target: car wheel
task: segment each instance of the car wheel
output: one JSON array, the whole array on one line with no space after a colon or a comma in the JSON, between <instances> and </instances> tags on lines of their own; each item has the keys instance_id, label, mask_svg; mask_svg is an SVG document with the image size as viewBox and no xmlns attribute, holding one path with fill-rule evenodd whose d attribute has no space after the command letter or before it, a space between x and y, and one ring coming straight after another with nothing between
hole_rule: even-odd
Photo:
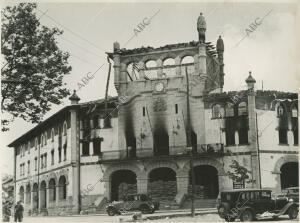
<instances>
[{"instance_id":1,"label":"car wheel","mask_svg":"<svg viewBox=\"0 0 300 223\"><path fill-rule=\"evenodd\" d=\"M292 219L296 219L298 214L297 208L295 207L290 207L289 211L288 212L289 218Z\"/></svg>"},{"instance_id":2,"label":"car wheel","mask_svg":"<svg viewBox=\"0 0 300 223\"><path fill-rule=\"evenodd\" d=\"M247 222L253 221L254 220L254 216L251 210L245 210L241 215L240 220L244 222L246 221Z\"/></svg>"},{"instance_id":3,"label":"car wheel","mask_svg":"<svg viewBox=\"0 0 300 223\"><path fill-rule=\"evenodd\" d=\"M146 205L141 205L140 208L139 208L142 213L142 214L146 214L151 213L151 212L150 208Z\"/></svg>"},{"instance_id":4,"label":"car wheel","mask_svg":"<svg viewBox=\"0 0 300 223\"><path fill-rule=\"evenodd\" d=\"M114 216L116 214L116 210L113 208L111 207L107 209L107 212L109 216Z\"/></svg>"}]
</instances>

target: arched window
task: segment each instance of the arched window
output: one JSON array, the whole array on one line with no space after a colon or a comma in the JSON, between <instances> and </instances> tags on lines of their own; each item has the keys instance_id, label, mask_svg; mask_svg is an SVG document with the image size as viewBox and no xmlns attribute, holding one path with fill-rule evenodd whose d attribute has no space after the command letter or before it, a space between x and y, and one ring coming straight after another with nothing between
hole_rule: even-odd
<instances>
[{"instance_id":1,"label":"arched window","mask_svg":"<svg viewBox=\"0 0 300 223\"><path fill-rule=\"evenodd\" d=\"M247 112L247 106L246 102L241 102L238 106L238 115L240 116L249 114Z\"/></svg>"},{"instance_id":2,"label":"arched window","mask_svg":"<svg viewBox=\"0 0 300 223\"><path fill-rule=\"evenodd\" d=\"M31 188L29 183L26 187L26 202L25 200L26 204L30 204L31 202Z\"/></svg>"},{"instance_id":3,"label":"arched window","mask_svg":"<svg viewBox=\"0 0 300 223\"><path fill-rule=\"evenodd\" d=\"M233 117L234 115L234 108L233 104L229 103L227 103L225 109L225 113L226 117Z\"/></svg>"},{"instance_id":4,"label":"arched window","mask_svg":"<svg viewBox=\"0 0 300 223\"><path fill-rule=\"evenodd\" d=\"M24 188L25 187L21 186L19 192L20 202L21 200L23 204L24 202Z\"/></svg>"},{"instance_id":5,"label":"arched window","mask_svg":"<svg viewBox=\"0 0 300 223\"><path fill-rule=\"evenodd\" d=\"M66 191L67 193L66 186L66 180L65 176L61 176L59 179L59 199L61 200L65 200L66 198Z\"/></svg>"},{"instance_id":6,"label":"arched window","mask_svg":"<svg viewBox=\"0 0 300 223\"><path fill-rule=\"evenodd\" d=\"M285 109L283 105L281 104L280 104L277 109L277 113L278 117L281 117L285 115Z\"/></svg>"},{"instance_id":7,"label":"arched window","mask_svg":"<svg viewBox=\"0 0 300 223\"><path fill-rule=\"evenodd\" d=\"M140 79L139 78L139 74L140 68L138 65L138 63L134 62L130 63L127 66L127 75L129 76L128 78L133 81L136 80Z\"/></svg>"},{"instance_id":8,"label":"arched window","mask_svg":"<svg viewBox=\"0 0 300 223\"><path fill-rule=\"evenodd\" d=\"M292 108L292 116L293 118L297 118L298 116L298 110L296 106L294 105Z\"/></svg>"},{"instance_id":9,"label":"arched window","mask_svg":"<svg viewBox=\"0 0 300 223\"><path fill-rule=\"evenodd\" d=\"M175 64L175 60L172 58L168 58L163 61L163 77L169 77L174 76L176 75Z\"/></svg>"},{"instance_id":10,"label":"arched window","mask_svg":"<svg viewBox=\"0 0 300 223\"><path fill-rule=\"evenodd\" d=\"M156 61L152 60L150 60L146 62L145 67L145 78L153 79L157 78L157 65Z\"/></svg>"},{"instance_id":11,"label":"arched window","mask_svg":"<svg viewBox=\"0 0 300 223\"><path fill-rule=\"evenodd\" d=\"M212 106L212 118L220 118L224 117L224 109L220 106L222 105L216 104Z\"/></svg>"},{"instance_id":12,"label":"arched window","mask_svg":"<svg viewBox=\"0 0 300 223\"><path fill-rule=\"evenodd\" d=\"M56 200L56 189L55 184L56 186L55 179L51 178L53 179L50 179L49 184L49 201L52 202Z\"/></svg>"},{"instance_id":13,"label":"arched window","mask_svg":"<svg viewBox=\"0 0 300 223\"><path fill-rule=\"evenodd\" d=\"M182 58L181 63L181 75L186 75L186 69L188 73L189 74L193 74L195 71L194 62L194 58L191 56L184 56L186 57Z\"/></svg>"}]
</instances>

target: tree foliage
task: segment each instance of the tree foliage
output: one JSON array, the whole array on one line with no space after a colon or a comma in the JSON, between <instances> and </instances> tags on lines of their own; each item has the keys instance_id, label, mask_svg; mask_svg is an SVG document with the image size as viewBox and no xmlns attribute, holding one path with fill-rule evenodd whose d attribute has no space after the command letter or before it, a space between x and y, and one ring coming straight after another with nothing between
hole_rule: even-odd
<instances>
[{"instance_id":1,"label":"tree foliage","mask_svg":"<svg viewBox=\"0 0 300 223\"><path fill-rule=\"evenodd\" d=\"M230 166L233 170L233 172L229 171L227 173L229 177L230 178L235 182L243 183L247 182L248 183L255 182L255 180L250 179L249 173L250 175L251 173L251 171L250 171L246 168L240 165L238 161L234 160L232 160L232 164Z\"/></svg>"},{"instance_id":2,"label":"tree foliage","mask_svg":"<svg viewBox=\"0 0 300 223\"><path fill-rule=\"evenodd\" d=\"M64 87L63 79L64 75L69 74L72 68L68 64L68 60L69 54L59 49L56 38L64 32L56 28L51 28L41 25L35 11L37 6L35 3L21 3L15 6L8 6L2 10L1 19L2 19L1 48L4 59L1 71L1 76L2 80L17 80L10 82L2 82L1 88L2 98L1 104L3 111L8 113L14 117L19 117L29 122L36 123L40 122L46 112L50 110L52 104L60 104L64 98L70 94L68 89ZM7 120L2 120L2 123L6 121L7 126Z\"/></svg>"}]
</instances>

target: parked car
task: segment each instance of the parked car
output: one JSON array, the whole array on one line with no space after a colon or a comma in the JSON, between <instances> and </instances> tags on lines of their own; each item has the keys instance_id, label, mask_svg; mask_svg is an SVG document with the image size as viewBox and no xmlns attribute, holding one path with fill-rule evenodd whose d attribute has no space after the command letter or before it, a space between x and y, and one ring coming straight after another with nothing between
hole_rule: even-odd
<instances>
[{"instance_id":1,"label":"parked car","mask_svg":"<svg viewBox=\"0 0 300 223\"><path fill-rule=\"evenodd\" d=\"M131 211L140 211L144 214L148 214L153 213L157 210L159 209L159 202L156 202L152 201L151 197L145 194L135 194L131 195L126 195L122 201L115 201L111 203L106 206L106 212L107 212L109 216L119 215L126 212Z\"/></svg>"},{"instance_id":2,"label":"parked car","mask_svg":"<svg viewBox=\"0 0 300 223\"><path fill-rule=\"evenodd\" d=\"M235 219L239 219L242 221L251 221L256 220L256 217L265 213L267 213L274 218L278 218L280 215L284 215L288 214L290 219L294 219L297 218L298 212L298 204L291 200L285 198L287 197L280 197L272 198L271 194L271 190L263 189L239 189L237 190L232 190L224 191L220 192L218 199L218 205L217 205L219 216L229 222L231 221L235 221Z\"/></svg>"},{"instance_id":3,"label":"parked car","mask_svg":"<svg viewBox=\"0 0 300 223\"><path fill-rule=\"evenodd\" d=\"M284 196L289 200L291 200L292 198L293 202L298 203L299 203L299 188L297 187L290 187L285 189L284 188L282 195L283 196Z\"/></svg>"}]
</instances>

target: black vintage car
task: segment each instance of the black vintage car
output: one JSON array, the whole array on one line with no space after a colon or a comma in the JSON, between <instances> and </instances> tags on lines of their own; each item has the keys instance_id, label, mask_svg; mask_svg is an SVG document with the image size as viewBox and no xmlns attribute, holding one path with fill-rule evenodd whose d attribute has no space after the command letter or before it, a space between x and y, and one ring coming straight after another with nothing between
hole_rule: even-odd
<instances>
[{"instance_id":1,"label":"black vintage car","mask_svg":"<svg viewBox=\"0 0 300 223\"><path fill-rule=\"evenodd\" d=\"M239 189L237 190L232 190L224 191L220 192L218 199L218 210L219 216L227 221L235 221L235 219L239 219L242 221L252 221L257 219L255 218L267 212L275 219L281 215L289 215L289 219L293 219L297 218L298 212L298 204L290 200L285 197L280 197L272 198L271 194L271 190L261 189Z\"/></svg>"},{"instance_id":2,"label":"black vintage car","mask_svg":"<svg viewBox=\"0 0 300 223\"><path fill-rule=\"evenodd\" d=\"M106 212L107 212L109 216L118 215L122 215L120 214L124 213L132 211L140 211L144 214L148 214L153 213L157 210L159 209L159 202L156 202L152 201L151 197L145 194L134 194L130 195L126 195L122 201L115 201L111 203L106 206Z\"/></svg>"},{"instance_id":3,"label":"black vintage car","mask_svg":"<svg viewBox=\"0 0 300 223\"><path fill-rule=\"evenodd\" d=\"M284 197L284 195L287 199L296 203L299 203L299 188L297 187L288 187L290 188L286 188L282 191L282 195L280 196Z\"/></svg>"}]
</instances>

